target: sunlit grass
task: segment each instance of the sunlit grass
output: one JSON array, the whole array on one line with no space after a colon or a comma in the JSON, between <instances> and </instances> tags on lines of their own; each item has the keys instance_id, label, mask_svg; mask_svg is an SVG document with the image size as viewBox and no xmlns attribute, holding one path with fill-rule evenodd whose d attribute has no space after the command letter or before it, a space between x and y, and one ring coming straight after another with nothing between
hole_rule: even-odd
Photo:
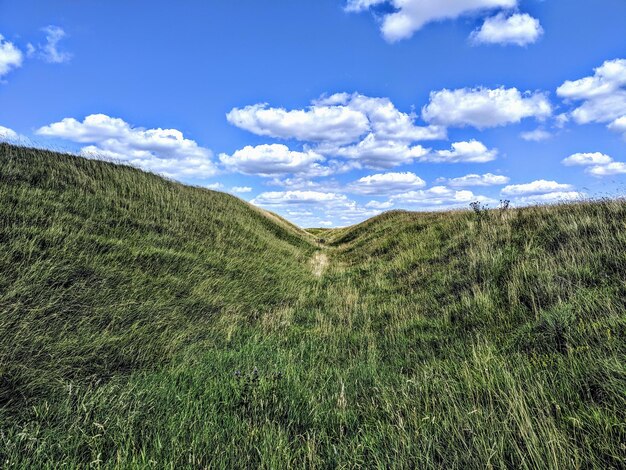
<instances>
[{"instance_id":1,"label":"sunlit grass","mask_svg":"<svg viewBox=\"0 0 626 470\"><path fill-rule=\"evenodd\" d=\"M626 466L626 345L626 203L618 200L492 211L479 216L470 211L433 214L391 212L347 229L312 231L312 236L233 197L203 189L186 187L128 167L4 145L0 147L0 466L22 468L58 467L249 468L319 467L476 468L620 468ZM312 261L321 249L328 261L318 277Z\"/></svg>"}]
</instances>

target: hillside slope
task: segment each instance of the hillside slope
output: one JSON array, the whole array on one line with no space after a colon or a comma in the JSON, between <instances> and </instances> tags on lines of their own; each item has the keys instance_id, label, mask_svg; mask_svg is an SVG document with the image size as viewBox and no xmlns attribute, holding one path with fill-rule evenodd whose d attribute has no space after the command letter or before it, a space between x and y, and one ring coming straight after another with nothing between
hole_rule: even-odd
<instances>
[{"instance_id":1,"label":"hillside slope","mask_svg":"<svg viewBox=\"0 0 626 470\"><path fill-rule=\"evenodd\" d=\"M346 229L302 231L231 196L181 185L130 168L63 155L2 145L0 149L0 406L0 460L8 467L76 466L174 468L394 467L399 468L622 468L626 463L626 345L626 203L614 201L474 213L468 211L431 214L391 212Z\"/></svg>"},{"instance_id":2,"label":"hillside slope","mask_svg":"<svg viewBox=\"0 0 626 470\"><path fill-rule=\"evenodd\" d=\"M252 316L298 297L300 284L309 274L305 263L313 248L307 233L228 194L184 186L128 167L47 152L0 145L0 238L4 247L0 255L0 335L4 339L0 345L3 380L16 389L2 390L1 400L10 400L61 379L98 379L162 363L182 347L209 336L211 325L223 316Z\"/></svg>"}]
</instances>

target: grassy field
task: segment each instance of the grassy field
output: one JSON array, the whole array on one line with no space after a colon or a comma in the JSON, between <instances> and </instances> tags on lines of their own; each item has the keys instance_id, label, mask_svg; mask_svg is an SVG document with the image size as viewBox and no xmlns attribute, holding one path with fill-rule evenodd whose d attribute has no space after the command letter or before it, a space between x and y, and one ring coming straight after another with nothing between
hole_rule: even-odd
<instances>
[{"instance_id":1,"label":"grassy field","mask_svg":"<svg viewBox=\"0 0 626 470\"><path fill-rule=\"evenodd\" d=\"M521 209L435 213L390 212L347 229L305 231L226 194L184 186L128 167L1 144L0 155L0 467L7 468L382 468L625 468L626 459L626 202L615 200Z\"/></svg>"}]
</instances>

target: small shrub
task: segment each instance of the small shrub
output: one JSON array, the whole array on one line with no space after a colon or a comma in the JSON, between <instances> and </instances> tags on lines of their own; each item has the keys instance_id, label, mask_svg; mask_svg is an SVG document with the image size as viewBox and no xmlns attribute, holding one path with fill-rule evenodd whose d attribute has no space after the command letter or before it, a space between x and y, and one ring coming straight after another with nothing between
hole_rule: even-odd
<instances>
[{"instance_id":1,"label":"small shrub","mask_svg":"<svg viewBox=\"0 0 626 470\"><path fill-rule=\"evenodd\" d=\"M484 204L479 201L475 201L469 204L469 205L473 212L477 220L480 222L485 218L487 217L488 210L488 206Z\"/></svg>"}]
</instances>

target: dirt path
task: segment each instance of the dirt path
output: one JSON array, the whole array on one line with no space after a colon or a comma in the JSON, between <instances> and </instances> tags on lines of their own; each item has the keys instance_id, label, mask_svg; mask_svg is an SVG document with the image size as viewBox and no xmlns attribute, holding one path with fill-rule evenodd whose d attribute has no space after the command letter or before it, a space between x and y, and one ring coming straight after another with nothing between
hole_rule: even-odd
<instances>
[{"instance_id":1,"label":"dirt path","mask_svg":"<svg viewBox=\"0 0 626 470\"><path fill-rule=\"evenodd\" d=\"M328 256L324 253L318 250L315 254L311 260L313 274L317 277L321 277L321 276L328 265L329 261Z\"/></svg>"}]
</instances>

